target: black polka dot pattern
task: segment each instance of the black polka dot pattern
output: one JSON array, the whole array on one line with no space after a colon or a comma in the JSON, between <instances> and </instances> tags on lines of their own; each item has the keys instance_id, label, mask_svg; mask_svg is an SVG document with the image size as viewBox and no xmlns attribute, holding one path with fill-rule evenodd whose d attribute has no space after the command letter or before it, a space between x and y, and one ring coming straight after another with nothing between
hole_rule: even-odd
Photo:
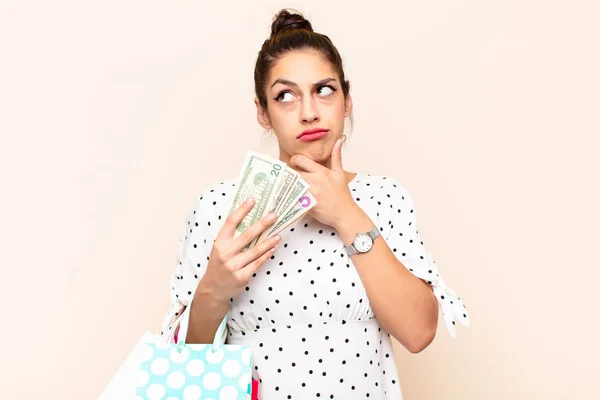
<instances>
[{"instance_id":1,"label":"black polka dot pattern","mask_svg":"<svg viewBox=\"0 0 600 400\"><path fill-rule=\"evenodd\" d=\"M276 252L252 277L238 295L229 301L230 313L226 339L228 343L243 344L252 346L253 366L253 379L259 381L259 399L350 398L399 399L401 392L390 336L375 319L365 289L350 257L345 253L341 239L332 227L320 223L308 214L280 233L283 238ZM425 248L417 228L415 207L407 190L396 181L388 177L359 174L349 184L356 202L371 218L399 261L415 275L431 284L442 309L448 329L454 334L454 315L467 326L469 321L463 302L443 282L432 258ZM171 281L171 310L165 317L161 333L172 339L173 333L206 269L212 244L225 221L231 197L235 192L235 179L231 178L203 190L185 220L176 265Z\"/></svg>"}]
</instances>

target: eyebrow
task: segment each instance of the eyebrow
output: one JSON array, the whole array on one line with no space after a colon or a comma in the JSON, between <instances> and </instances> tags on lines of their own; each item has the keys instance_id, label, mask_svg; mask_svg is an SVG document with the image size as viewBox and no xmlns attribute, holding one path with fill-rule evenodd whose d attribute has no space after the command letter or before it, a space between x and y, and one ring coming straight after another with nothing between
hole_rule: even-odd
<instances>
[{"instance_id":1,"label":"eyebrow","mask_svg":"<svg viewBox=\"0 0 600 400\"><path fill-rule=\"evenodd\" d=\"M276 84L282 84L295 87L299 86L295 83L291 81L281 78L279 78L275 80L271 86L272 89ZM313 87L317 86L321 86L333 81L337 81L335 80L337 79L329 77L321 80L317 82L312 85Z\"/></svg>"}]
</instances>

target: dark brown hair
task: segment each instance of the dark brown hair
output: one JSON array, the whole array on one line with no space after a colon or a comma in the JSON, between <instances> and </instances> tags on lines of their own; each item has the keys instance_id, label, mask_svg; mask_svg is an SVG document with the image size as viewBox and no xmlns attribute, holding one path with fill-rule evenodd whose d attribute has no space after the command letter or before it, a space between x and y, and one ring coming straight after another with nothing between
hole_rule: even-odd
<instances>
[{"instance_id":1,"label":"dark brown hair","mask_svg":"<svg viewBox=\"0 0 600 400\"><path fill-rule=\"evenodd\" d=\"M286 9L282 9L274 18L271 27L271 35L269 39L265 40L258 55L254 72L255 90L260 105L267 110L267 100L265 92L268 73L276 60L286 53L297 50L310 49L318 51L335 69L339 78L344 98L349 94L350 84L345 78L341 57L336 48L326 35L314 32L310 22L297 12L291 13Z\"/></svg>"}]
</instances>

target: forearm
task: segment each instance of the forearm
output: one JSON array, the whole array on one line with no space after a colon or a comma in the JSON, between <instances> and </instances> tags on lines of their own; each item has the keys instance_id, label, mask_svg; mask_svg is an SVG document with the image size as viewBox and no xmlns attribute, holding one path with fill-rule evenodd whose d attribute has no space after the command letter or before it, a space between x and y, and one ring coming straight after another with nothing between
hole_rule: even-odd
<instances>
[{"instance_id":1,"label":"forearm","mask_svg":"<svg viewBox=\"0 0 600 400\"><path fill-rule=\"evenodd\" d=\"M201 280L194 295L191 305L186 343L195 343L208 344L213 343L215 334L229 307L228 302L215 296L214 292Z\"/></svg>"},{"instance_id":2,"label":"forearm","mask_svg":"<svg viewBox=\"0 0 600 400\"><path fill-rule=\"evenodd\" d=\"M388 332L407 348L410 352L418 352L425 348L433 340L437 326L438 312L438 304L430 286L411 273L395 256L381 236L375 240L372 249L366 253L360 253L352 256L352 260L365 288L369 301L377 319L384 329ZM363 210L357 206L352 211L345 214L346 218L335 227L346 246L350 244L357 233L369 231L373 226L373 222Z\"/></svg>"}]
</instances>

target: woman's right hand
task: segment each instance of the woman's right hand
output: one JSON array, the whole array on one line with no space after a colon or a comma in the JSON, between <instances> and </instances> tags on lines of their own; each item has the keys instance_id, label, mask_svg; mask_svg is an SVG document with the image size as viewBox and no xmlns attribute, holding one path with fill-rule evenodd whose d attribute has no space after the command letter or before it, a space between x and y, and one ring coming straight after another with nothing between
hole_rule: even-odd
<instances>
[{"instance_id":1,"label":"woman's right hand","mask_svg":"<svg viewBox=\"0 0 600 400\"><path fill-rule=\"evenodd\" d=\"M237 226L254 207L254 200L250 203L244 202L227 218L218 234L211 251L206 271L199 284L203 286L224 302L237 295L245 286L257 269L273 255L276 246L280 241L280 236L276 235L263 241L248 250L242 251L245 247L276 221L277 217L274 213L270 213L235 238L234 234Z\"/></svg>"}]
</instances>

